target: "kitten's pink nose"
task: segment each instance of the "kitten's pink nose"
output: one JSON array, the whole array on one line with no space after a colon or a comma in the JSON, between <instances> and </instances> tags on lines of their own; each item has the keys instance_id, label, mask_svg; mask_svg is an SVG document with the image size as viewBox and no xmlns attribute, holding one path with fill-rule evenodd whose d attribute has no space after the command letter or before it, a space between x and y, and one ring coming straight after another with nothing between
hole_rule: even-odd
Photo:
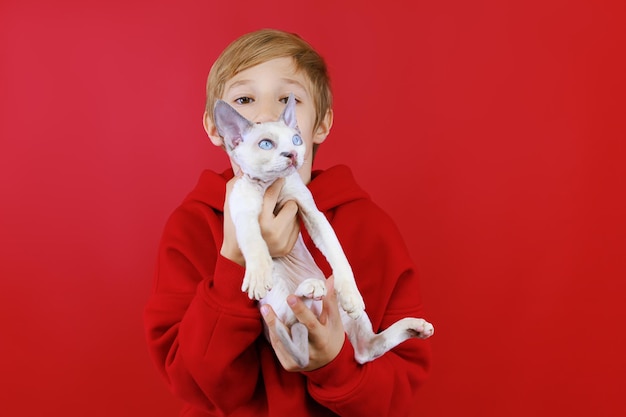
<instances>
[{"instance_id":1,"label":"kitten's pink nose","mask_svg":"<svg viewBox=\"0 0 626 417\"><path fill-rule=\"evenodd\" d=\"M294 165L296 164L297 154L296 152L282 152L280 155L290 159L291 160L291 164Z\"/></svg>"}]
</instances>

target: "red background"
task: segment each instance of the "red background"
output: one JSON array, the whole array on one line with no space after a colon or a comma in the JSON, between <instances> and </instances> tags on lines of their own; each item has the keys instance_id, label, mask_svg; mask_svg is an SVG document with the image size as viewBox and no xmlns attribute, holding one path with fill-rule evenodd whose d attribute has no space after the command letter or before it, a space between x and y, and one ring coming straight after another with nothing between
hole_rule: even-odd
<instances>
[{"instance_id":1,"label":"red background","mask_svg":"<svg viewBox=\"0 0 626 417\"><path fill-rule=\"evenodd\" d=\"M334 1L237 2L185 1L118 2L1 0L0 11L0 414L8 416L174 416L180 404L165 389L146 353L141 316L150 288L157 243L166 217L193 186L203 167L226 167L226 159L205 137L201 123L206 75L217 54L238 35L265 26L299 32L328 59L336 97L334 131L318 153L317 169L341 162L352 166L358 179L400 225L421 273L428 317L435 325L433 374L416 401L414 416L626 416L624 381L626 375L624 295L626 291L625 119L624 11L620 1L413 1L359 2L357 7Z\"/></svg>"}]
</instances>

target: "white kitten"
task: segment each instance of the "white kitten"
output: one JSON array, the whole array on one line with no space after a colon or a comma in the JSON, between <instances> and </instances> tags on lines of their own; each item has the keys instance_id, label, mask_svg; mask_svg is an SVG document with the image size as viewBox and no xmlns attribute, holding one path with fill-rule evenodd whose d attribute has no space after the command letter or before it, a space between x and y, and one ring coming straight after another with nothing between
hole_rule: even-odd
<instances>
[{"instance_id":1,"label":"white kitten","mask_svg":"<svg viewBox=\"0 0 626 417\"><path fill-rule=\"evenodd\" d=\"M230 157L242 170L243 176L236 181L230 194L229 205L238 243L246 262L246 269L242 289L250 298L259 300L260 304L270 304L286 327L278 325L277 331L299 365L304 368L308 363L308 335L306 327L298 322L285 301L288 294L295 294L304 298L310 308L319 315L321 307L321 300L326 294L325 277L314 261L300 235L292 252L287 256L273 259L262 236L258 221L265 191L277 178L285 177L278 203L290 200L296 201L305 226L315 244L325 256L333 272L344 328L355 350L356 360L360 363L371 361L411 337L428 338L434 333L434 327L420 318L403 318L379 334L374 333L350 266L339 242L328 220L317 208L310 192L296 171L304 162L305 146L297 126L294 96L290 95L286 106L278 121L257 124L250 122L224 101L218 100L214 109L215 124Z\"/></svg>"}]
</instances>

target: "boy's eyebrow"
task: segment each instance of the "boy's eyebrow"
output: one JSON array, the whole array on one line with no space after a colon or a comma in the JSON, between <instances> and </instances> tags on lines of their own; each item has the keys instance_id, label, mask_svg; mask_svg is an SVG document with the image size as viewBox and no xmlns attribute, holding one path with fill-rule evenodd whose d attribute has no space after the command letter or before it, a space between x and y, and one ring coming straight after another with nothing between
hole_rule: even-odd
<instances>
[{"instance_id":1,"label":"boy's eyebrow","mask_svg":"<svg viewBox=\"0 0 626 417\"><path fill-rule=\"evenodd\" d=\"M252 81L253 80L245 79L243 80L239 80L228 86L228 88L231 88L236 87L241 85L245 85L244 86Z\"/></svg>"},{"instance_id":2,"label":"boy's eyebrow","mask_svg":"<svg viewBox=\"0 0 626 417\"><path fill-rule=\"evenodd\" d=\"M301 89L307 94L308 94L308 90L306 86L304 85L299 81L294 79L288 78L282 78L281 80L285 82L285 83L289 85L293 85L300 88Z\"/></svg>"},{"instance_id":3,"label":"boy's eyebrow","mask_svg":"<svg viewBox=\"0 0 626 417\"><path fill-rule=\"evenodd\" d=\"M289 78L281 78L281 81L285 82L285 84L289 85L293 85L298 87L302 89L306 92L307 90L306 86L297 80L296 80ZM234 82L230 85L227 87L230 89L240 86L245 86L253 82L255 80L249 79L241 79L243 80L238 80Z\"/></svg>"}]
</instances>

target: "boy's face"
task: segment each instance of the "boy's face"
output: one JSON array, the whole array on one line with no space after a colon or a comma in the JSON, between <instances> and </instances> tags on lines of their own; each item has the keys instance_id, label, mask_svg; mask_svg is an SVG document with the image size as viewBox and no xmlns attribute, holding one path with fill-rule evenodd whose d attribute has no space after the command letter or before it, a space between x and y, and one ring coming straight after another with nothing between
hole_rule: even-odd
<instances>
[{"instance_id":1,"label":"boy's face","mask_svg":"<svg viewBox=\"0 0 626 417\"><path fill-rule=\"evenodd\" d=\"M313 144L321 144L326 137L332 124L332 115L331 111L322 121L319 127L314 130L314 126L316 115L315 105L308 77L302 72L297 72L292 58L286 57L271 60L247 69L239 73L225 83L222 99L235 108L238 112L249 120L256 123L278 120L290 93L294 93L296 100L296 112L298 125L301 132L302 138L306 145L305 163L299 172L305 181L309 182L312 163L312 152ZM223 145L222 140L217 133L207 114L205 114L205 128L212 142L219 147Z\"/></svg>"}]
</instances>

